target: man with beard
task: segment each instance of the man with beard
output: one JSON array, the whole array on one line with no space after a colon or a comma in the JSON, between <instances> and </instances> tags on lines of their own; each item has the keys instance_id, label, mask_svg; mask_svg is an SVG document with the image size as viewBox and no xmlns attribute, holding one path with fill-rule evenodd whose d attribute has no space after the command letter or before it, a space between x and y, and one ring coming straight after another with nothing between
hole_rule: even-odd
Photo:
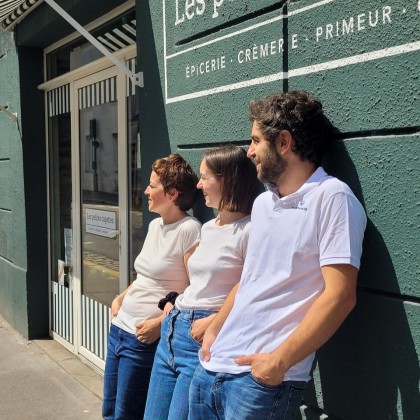
<instances>
[{"instance_id":1,"label":"man with beard","mask_svg":"<svg viewBox=\"0 0 420 420\"><path fill-rule=\"evenodd\" d=\"M255 162L259 179L267 185L268 191L256 198L251 215L252 224L247 253L239 288L233 291L205 334L200 354L201 364L196 371L190 389L190 419L293 419L298 411L309 379L315 351L331 337L356 304L356 283L362 249L362 243L366 222L366 215L361 205L347 185L326 173L319 165L331 141L332 125L324 114L321 103L306 92L293 91L250 102L250 118L253 123L251 144L247 154Z\"/></svg>"}]
</instances>

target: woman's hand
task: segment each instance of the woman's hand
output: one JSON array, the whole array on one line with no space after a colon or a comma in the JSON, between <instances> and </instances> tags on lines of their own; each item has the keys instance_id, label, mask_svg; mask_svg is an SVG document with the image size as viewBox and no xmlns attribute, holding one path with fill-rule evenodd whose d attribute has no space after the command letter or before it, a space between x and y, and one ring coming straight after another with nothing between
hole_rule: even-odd
<instances>
[{"instance_id":1,"label":"woman's hand","mask_svg":"<svg viewBox=\"0 0 420 420\"><path fill-rule=\"evenodd\" d=\"M171 302L167 302L164 307L162 317L165 318L167 316L174 306Z\"/></svg>"},{"instance_id":2,"label":"woman's hand","mask_svg":"<svg viewBox=\"0 0 420 420\"><path fill-rule=\"evenodd\" d=\"M130 284L126 289L115 297L111 304L111 314L112 318L116 317L120 308L121 308L123 301L127 292L132 286L132 284Z\"/></svg>"},{"instance_id":3,"label":"woman's hand","mask_svg":"<svg viewBox=\"0 0 420 420\"><path fill-rule=\"evenodd\" d=\"M136 332L135 334L138 340L146 344L151 344L156 341L160 336L161 322L162 316L157 318L149 319L137 324L136 325Z\"/></svg>"},{"instance_id":4,"label":"woman's hand","mask_svg":"<svg viewBox=\"0 0 420 420\"><path fill-rule=\"evenodd\" d=\"M122 304L122 299L119 299L119 296L118 296L113 299L111 306L111 314L112 318L115 318L117 315L120 308Z\"/></svg>"},{"instance_id":5,"label":"woman's hand","mask_svg":"<svg viewBox=\"0 0 420 420\"><path fill-rule=\"evenodd\" d=\"M212 321L216 314L213 314L207 317L195 320L192 325L191 330L191 335L193 339L201 344L206 330Z\"/></svg>"}]
</instances>

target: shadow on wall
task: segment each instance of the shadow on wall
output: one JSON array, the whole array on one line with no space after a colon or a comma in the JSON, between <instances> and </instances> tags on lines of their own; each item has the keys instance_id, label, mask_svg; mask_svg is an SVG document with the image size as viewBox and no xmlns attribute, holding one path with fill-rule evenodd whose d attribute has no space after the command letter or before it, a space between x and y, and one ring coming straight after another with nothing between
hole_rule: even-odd
<instances>
[{"instance_id":1,"label":"shadow on wall","mask_svg":"<svg viewBox=\"0 0 420 420\"><path fill-rule=\"evenodd\" d=\"M318 351L313 374L314 378L310 383L304 401L306 419L319 419L320 413L327 413L329 419L337 418L346 420L361 419L418 419L420 411L419 380L420 374L418 358L409 325L403 300L371 288L369 284L378 284L378 278L387 290L400 290L392 261L383 238L370 219L365 236L359 281L357 306L339 330L326 345ZM340 141L334 146L333 154L327 157L323 166L330 173L348 183L363 205L362 191L355 167L347 153L344 143Z\"/></svg>"},{"instance_id":2,"label":"shadow on wall","mask_svg":"<svg viewBox=\"0 0 420 420\"><path fill-rule=\"evenodd\" d=\"M139 23L137 29L137 43L141 52L137 57L137 71L143 71L144 75L144 87L140 88L136 87L139 99L139 108L140 130L142 149L142 164L144 163L146 168L150 168L152 163L157 159L168 155L171 153L163 90L161 83L159 67L159 60L157 53L160 49L155 40L149 2L141 2L136 11L136 18Z\"/></svg>"},{"instance_id":3,"label":"shadow on wall","mask_svg":"<svg viewBox=\"0 0 420 420\"><path fill-rule=\"evenodd\" d=\"M144 71L145 87L138 90L139 100L139 108L140 132L142 152L142 166L144 173L142 177L142 187L144 192L148 184L152 163L157 159L168 155L172 152L170 144L165 104L161 82L157 52L161 50L156 44L154 36L152 18L149 2L139 2L136 8L137 28L137 44L144 53L138 55L137 71ZM213 211L205 206L204 200L201 190L197 195L197 199L192 210L193 214L203 223L214 217ZM144 226L148 226L150 222L156 215L149 212L147 206L147 200L143 200Z\"/></svg>"},{"instance_id":4,"label":"shadow on wall","mask_svg":"<svg viewBox=\"0 0 420 420\"><path fill-rule=\"evenodd\" d=\"M152 164L156 159L167 156L171 153L165 105L161 83L158 57L156 52L161 50L156 44L153 31L152 16L150 11L149 2L139 2L136 7L137 31L137 43L140 52L137 58L137 71L143 71L145 83L143 88L136 87L139 100L139 116L141 147L142 175L142 190L144 191L148 185ZM144 227L148 226L150 222L156 215L149 212L147 205L147 200L143 200Z\"/></svg>"}]
</instances>

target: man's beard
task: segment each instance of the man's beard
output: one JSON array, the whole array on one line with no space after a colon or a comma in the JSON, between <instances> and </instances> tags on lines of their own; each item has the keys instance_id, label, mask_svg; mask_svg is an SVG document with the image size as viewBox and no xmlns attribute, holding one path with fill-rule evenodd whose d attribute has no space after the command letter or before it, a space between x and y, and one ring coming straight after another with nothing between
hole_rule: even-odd
<instances>
[{"instance_id":1,"label":"man's beard","mask_svg":"<svg viewBox=\"0 0 420 420\"><path fill-rule=\"evenodd\" d=\"M287 162L280 156L279 156L274 148L270 147L260 160L260 172L258 173L258 177L261 182L266 183L276 184L279 178L284 172L287 166Z\"/></svg>"}]
</instances>

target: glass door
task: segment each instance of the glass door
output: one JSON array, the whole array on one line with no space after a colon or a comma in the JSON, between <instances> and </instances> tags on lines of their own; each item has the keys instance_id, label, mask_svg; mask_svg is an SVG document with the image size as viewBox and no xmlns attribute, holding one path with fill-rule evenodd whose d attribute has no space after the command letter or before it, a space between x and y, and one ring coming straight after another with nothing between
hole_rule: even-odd
<instances>
[{"instance_id":1,"label":"glass door","mask_svg":"<svg viewBox=\"0 0 420 420\"><path fill-rule=\"evenodd\" d=\"M82 294L103 304L110 305L114 297L119 291L119 259L120 241L118 163L118 117L116 87L116 77L112 77L78 89L79 121L80 175L81 213L82 275Z\"/></svg>"},{"instance_id":2,"label":"glass door","mask_svg":"<svg viewBox=\"0 0 420 420\"><path fill-rule=\"evenodd\" d=\"M51 335L75 353L80 354L103 370L111 315L110 306L115 296L127 287L135 277L134 260L143 245L145 232L143 228L140 147L138 108L134 87L124 74L115 68L109 68L47 92L49 144L50 257L51 299ZM130 58L126 63L133 71L135 66L135 58Z\"/></svg>"},{"instance_id":3,"label":"glass door","mask_svg":"<svg viewBox=\"0 0 420 420\"><path fill-rule=\"evenodd\" d=\"M79 319L79 352L98 365L102 364L106 354L106 344L111 316L110 311L111 302L120 291L121 269L121 234L122 230L120 212L121 181L119 163L119 114L125 110L119 111L119 106L124 108L124 103L118 101L117 71L113 68L90 76L75 83L75 100L77 107L75 130L78 140L78 159L79 197L78 202L80 258L80 307L78 311Z\"/></svg>"}]
</instances>

